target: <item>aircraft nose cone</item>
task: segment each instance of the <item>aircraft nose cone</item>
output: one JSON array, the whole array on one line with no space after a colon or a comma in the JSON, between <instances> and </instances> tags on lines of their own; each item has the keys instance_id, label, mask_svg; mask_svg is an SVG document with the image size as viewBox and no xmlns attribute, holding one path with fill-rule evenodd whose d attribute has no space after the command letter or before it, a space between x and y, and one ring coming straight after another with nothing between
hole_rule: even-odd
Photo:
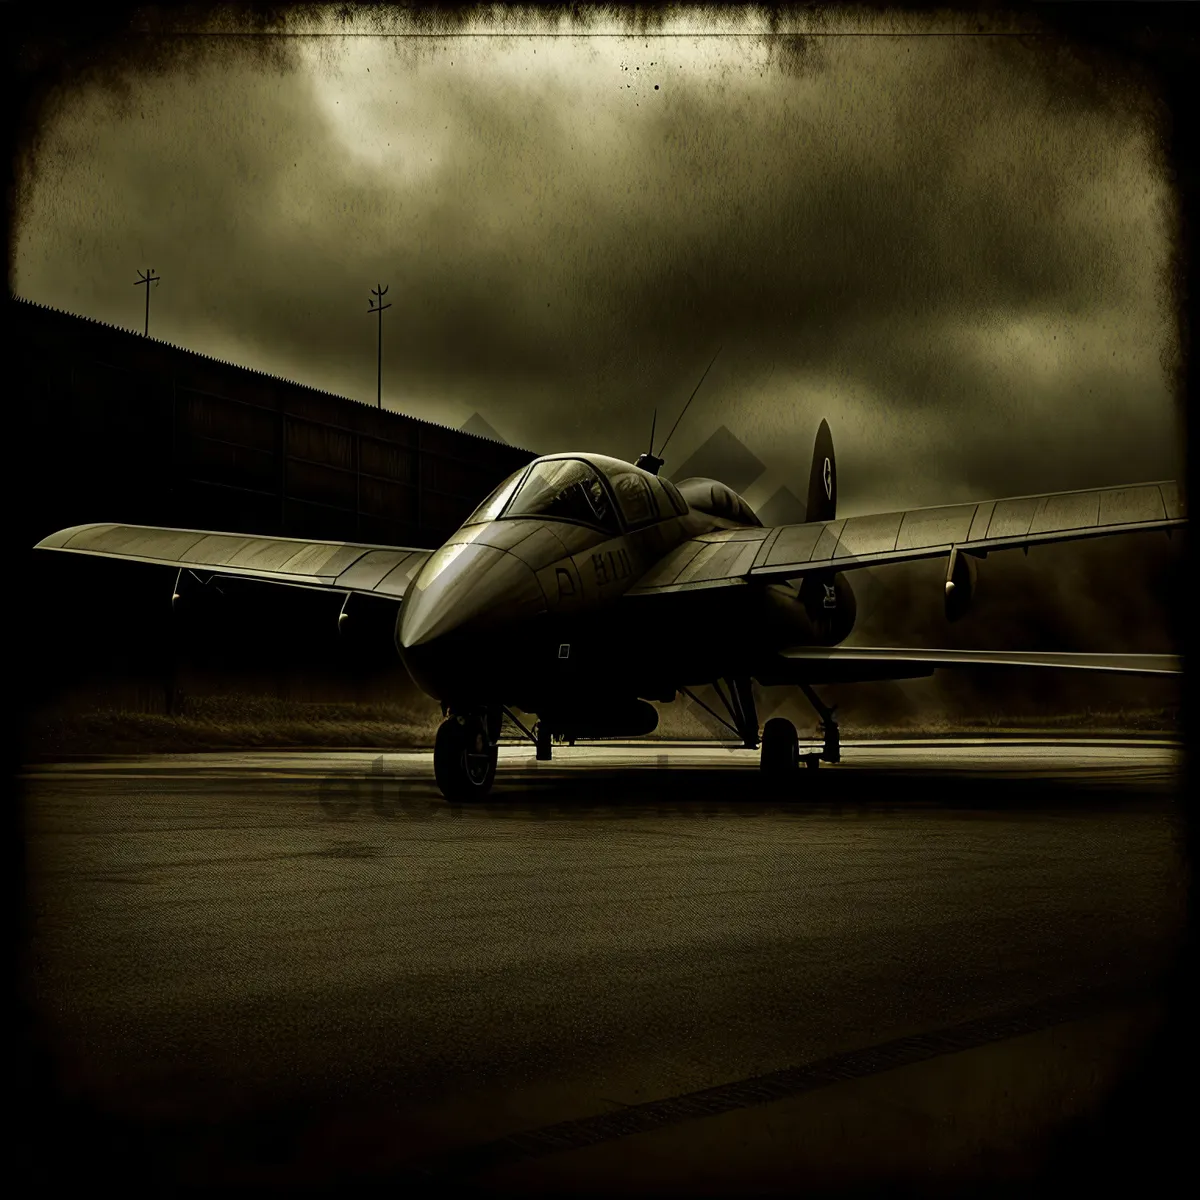
<instances>
[{"instance_id":1,"label":"aircraft nose cone","mask_svg":"<svg viewBox=\"0 0 1200 1200\"><path fill-rule=\"evenodd\" d=\"M486 545L463 543L444 546L430 558L414 580L405 597L397 625L397 646L408 670L422 690L439 699L455 697L465 689L481 686L507 647L505 629L521 619L546 611L545 600L533 570L513 554Z\"/></svg>"}]
</instances>

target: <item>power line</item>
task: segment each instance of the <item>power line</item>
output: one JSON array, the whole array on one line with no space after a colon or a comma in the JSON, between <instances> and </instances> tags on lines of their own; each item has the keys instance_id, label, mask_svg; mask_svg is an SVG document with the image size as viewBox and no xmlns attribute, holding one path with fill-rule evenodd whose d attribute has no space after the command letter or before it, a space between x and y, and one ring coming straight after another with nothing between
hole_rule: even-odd
<instances>
[{"instance_id":1,"label":"power line","mask_svg":"<svg viewBox=\"0 0 1200 1200\"><path fill-rule=\"evenodd\" d=\"M139 279L135 282L134 286L146 286L145 317L144 336L148 336L148 326L150 291L150 283L157 284L161 278L153 274L153 267L144 272L139 270Z\"/></svg>"},{"instance_id":2,"label":"power line","mask_svg":"<svg viewBox=\"0 0 1200 1200\"><path fill-rule=\"evenodd\" d=\"M382 312L387 308L391 307L391 303L383 304L382 299L388 290L387 286L378 285L376 289L372 289L371 293L372 299L369 303L368 313L378 313L377 366L377 407L381 408L381 357L382 335Z\"/></svg>"}]
</instances>

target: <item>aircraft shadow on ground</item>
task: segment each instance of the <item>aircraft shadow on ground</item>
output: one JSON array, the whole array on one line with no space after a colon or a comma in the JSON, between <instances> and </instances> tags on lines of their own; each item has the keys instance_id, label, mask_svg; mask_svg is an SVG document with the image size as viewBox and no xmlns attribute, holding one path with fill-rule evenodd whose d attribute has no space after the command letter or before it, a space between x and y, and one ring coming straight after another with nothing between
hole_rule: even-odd
<instances>
[{"instance_id":1,"label":"aircraft shadow on ground","mask_svg":"<svg viewBox=\"0 0 1200 1200\"><path fill-rule=\"evenodd\" d=\"M497 772L495 787L486 800L455 805L443 800L432 780L389 774L385 767L367 772L345 772L321 782L317 802L328 819L511 816L583 818L671 815L686 816L780 814L832 814L848 810L879 813L933 809L1000 813L1124 806L1177 794L1177 780L1165 771L1059 774L1014 771L860 770L840 766L801 771L785 782L775 782L752 770L677 767L558 771L511 768Z\"/></svg>"}]
</instances>

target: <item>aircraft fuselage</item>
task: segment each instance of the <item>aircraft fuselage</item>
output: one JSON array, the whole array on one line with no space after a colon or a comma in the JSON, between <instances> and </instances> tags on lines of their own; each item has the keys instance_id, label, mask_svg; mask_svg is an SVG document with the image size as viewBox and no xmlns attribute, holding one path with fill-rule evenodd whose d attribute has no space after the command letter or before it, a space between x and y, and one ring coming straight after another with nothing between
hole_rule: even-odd
<instances>
[{"instance_id":1,"label":"aircraft fuselage","mask_svg":"<svg viewBox=\"0 0 1200 1200\"><path fill-rule=\"evenodd\" d=\"M815 627L809 611L790 586L748 587L714 597L710 606L693 594L677 613L669 603L644 606L626 592L664 555L695 535L747 527L737 521L692 509L616 534L565 520L510 518L463 526L433 555L409 585L397 624L397 647L407 669L422 690L451 707L474 708L505 704L541 714L593 703L611 705L622 698L671 699L679 686L699 685L726 676L748 673L781 646L830 641ZM842 580L838 592L844 613L853 596ZM837 638L847 635L852 612Z\"/></svg>"}]
</instances>

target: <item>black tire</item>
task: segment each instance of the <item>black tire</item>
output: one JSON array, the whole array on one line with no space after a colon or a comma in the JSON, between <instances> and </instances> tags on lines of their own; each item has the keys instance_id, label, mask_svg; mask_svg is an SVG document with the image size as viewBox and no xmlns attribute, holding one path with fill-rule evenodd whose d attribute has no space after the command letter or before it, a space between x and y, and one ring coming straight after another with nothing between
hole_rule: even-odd
<instances>
[{"instance_id":1,"label":"black tire","mask_svg":"<svg viewBox=\"0 0 1200 1200\"><path fill-rule=\"evenodd\" d=\"M434 751L435 779L444 797L452 803L468 802L486 797L494 781L498 756L498 747L491 743L482 719L451 717L442 723L437 732Z\"/></svg>"},{"instance_id":2,"label":"black tire","mask_svg":"<svg viewBox=\"0 0 1200 1200\"><path fill-rule=\"evenodd\" d=\"M772 718L766 724L763 731L760 753L760 767L764 773L773 777L788 777L797 770L799 759L798 737L794 725L788 720L781 718Z\"/></svg>"}]
</instances>

